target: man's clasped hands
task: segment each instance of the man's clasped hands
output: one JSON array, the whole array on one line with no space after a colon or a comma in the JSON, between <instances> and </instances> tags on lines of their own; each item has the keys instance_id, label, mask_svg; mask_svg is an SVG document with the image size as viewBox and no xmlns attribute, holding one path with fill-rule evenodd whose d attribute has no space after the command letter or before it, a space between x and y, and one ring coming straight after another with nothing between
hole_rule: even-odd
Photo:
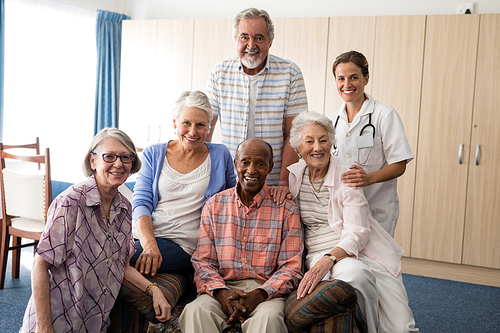
<instances>
[{"instance_id":1,"label":"man's clasped hands","mask_svg":"<svg viewBox=\"0 0 500 333\"><path fill-rule=\"evenodd\" d=\"M243 323L246 318L250 315L257 306L268 298L267 292L262 289L255 289L252 291L247 293L237 289L219 289L214 292L214 296L221 305L222 310L229 318L226 324L231 325L237 322Z\"/></svg>"}]
</instances>

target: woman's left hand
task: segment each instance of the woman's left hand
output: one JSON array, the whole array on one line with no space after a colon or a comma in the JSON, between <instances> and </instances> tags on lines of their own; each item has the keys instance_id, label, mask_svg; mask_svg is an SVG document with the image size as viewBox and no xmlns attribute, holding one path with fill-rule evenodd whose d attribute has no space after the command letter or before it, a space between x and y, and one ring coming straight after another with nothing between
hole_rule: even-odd
<instances>
[{"instance_id":1,"label":"woman's left hand","mask_svg":"<svg viewBox=\"0 0 500 333\"><path fill-rule=\"evenodd\" d=\"M352 165L346 173L342 174L341 178L344 183L350 187L361 187L368 186L374 183L371 176L365 172L363 168L357 165Z\"/></svg>"},{"instance_id":2,"label":"woman's left hand","mask_svg":"<svg viewBox=\"0 0 500 333\"><path fill-rule=\"evenodd\" d=\"M325 256L318 261L316 263L311 269L304 274L304 277L301 281L297 290L297 299L300 299L304 297L308 294L312 293L316 286L320 283L327 273L333 266L333 261L329 258Z\"/></svg>"},{"instance_id":3,"label":"woman's left hand","mask_svg":"<svg viewBox=\"0 0 500 333\"><path fill-rule=\"evenodd\" d=\"M270 193L272 198L274 202L278 205L282 204L285 199L292 199L292 195L288 187L284 186L274 186L270 187Z\"/></svg>"},{"instance_id":4,"label":"woman's left hand","mask_svg":"<svg viewBox=\"0 0 500 333\"><path fill-rule=\"evenodd\" d=\"M146 275L150 274L154 276L160 267L163 260L162 256L157 244L156 240L153 240L143 246L143 251L140 255L136 262L135 267L141 274L146 274Z\"/></svg>"},{"instance_id":5,"label":"woman's left hand","mask_svg":"<svg viewBox=\"0 0 500 333\"><path fill-rule=\"evenodd\" d=\"M171 317L171 307L161 290L157 287L156 286L152 288L151 289L151 290L153 294L153 307L156 315L156 319L160 321L160 322L164 322L170 319Z\"/></svg>"}]
</instances>

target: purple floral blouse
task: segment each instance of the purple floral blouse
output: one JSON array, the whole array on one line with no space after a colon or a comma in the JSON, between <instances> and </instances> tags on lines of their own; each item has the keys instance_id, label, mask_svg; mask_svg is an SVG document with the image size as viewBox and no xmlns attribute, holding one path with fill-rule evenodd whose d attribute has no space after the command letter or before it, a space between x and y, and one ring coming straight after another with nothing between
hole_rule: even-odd
<instances>
[{"instance_id":1,"label":"purple floral blouse","mask_svg":"<svg viewBox=\"0 0 500 333\"><path fill-rule=\"evenodd\" d=\"M110 212L110 223L106 224L100 209L100 197L94 177L90 177L85 181L69 188L55 199L49 209L47 223L36 251L44 259L53 266L50 269L50 299L53 328L55 332L106 332L109 322L109 315L117 297L123 280L124 268L136 250L131 231L131 207L129 201L118 192L113 199ZM20 332L34 332L36 328L36 319L34 301L31 296L26 310Z\"/></svg>"}]
</instances>

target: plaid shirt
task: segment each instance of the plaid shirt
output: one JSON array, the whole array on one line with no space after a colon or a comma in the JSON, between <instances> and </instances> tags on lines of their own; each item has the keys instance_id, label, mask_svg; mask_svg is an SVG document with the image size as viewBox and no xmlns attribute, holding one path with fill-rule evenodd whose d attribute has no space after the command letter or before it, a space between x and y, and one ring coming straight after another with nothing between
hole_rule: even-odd
<instances>
[{"instance_id":1,"label":"plaid shirt","mask_svg":"<svg viewBox=\"0 0 500 333\"><path fill-rule=\"evenodd\" d=\"M222 288L227 289L225 281L235 281L247 279L256 279L266 281L260 288L266 291L269 299L288 294L297 287L302 276L301 269L301 261L303 250L303 236L298 209L292 201L287 200L279 206L274 203L270 195L267 185L255 196L254 201L250 207L245 206L241 201L237 193L238 183L236 187L221 192L213 196L206 202L201 216L200 235L197 249L192 257L192 262L195 269L195 281L199 293L206 293L212 296L214 290Z\"/></svg>"}]
</instances>

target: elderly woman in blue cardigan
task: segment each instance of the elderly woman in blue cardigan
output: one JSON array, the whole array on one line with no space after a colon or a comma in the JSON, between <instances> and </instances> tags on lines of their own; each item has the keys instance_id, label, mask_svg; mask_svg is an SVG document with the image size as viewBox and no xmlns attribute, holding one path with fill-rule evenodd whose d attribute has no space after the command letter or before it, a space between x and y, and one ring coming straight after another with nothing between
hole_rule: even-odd
<instances>
[{"instance_id":1,"label":"elderly woman in blue cardigan","mask_svg":"<svg viewBox=\"0 0 500 333\"><path fill-rule=\"evenodd\" d=\"M211 195L235 186L236 180L232 158L225 145L205 142L212 117L211 105L206 95L199 91L184 91L177 101L173 113L173 121L177 139L148 146L144 151L141 159L142 165L135 184L132 204L133 210L133 234L136 241L137 251L130 261L141 273L154 275L158 273L183 274L190 274L193 270L190 259L196 248L199 232L200 218L203 204Z\"/></svg>"}]
</instances>

